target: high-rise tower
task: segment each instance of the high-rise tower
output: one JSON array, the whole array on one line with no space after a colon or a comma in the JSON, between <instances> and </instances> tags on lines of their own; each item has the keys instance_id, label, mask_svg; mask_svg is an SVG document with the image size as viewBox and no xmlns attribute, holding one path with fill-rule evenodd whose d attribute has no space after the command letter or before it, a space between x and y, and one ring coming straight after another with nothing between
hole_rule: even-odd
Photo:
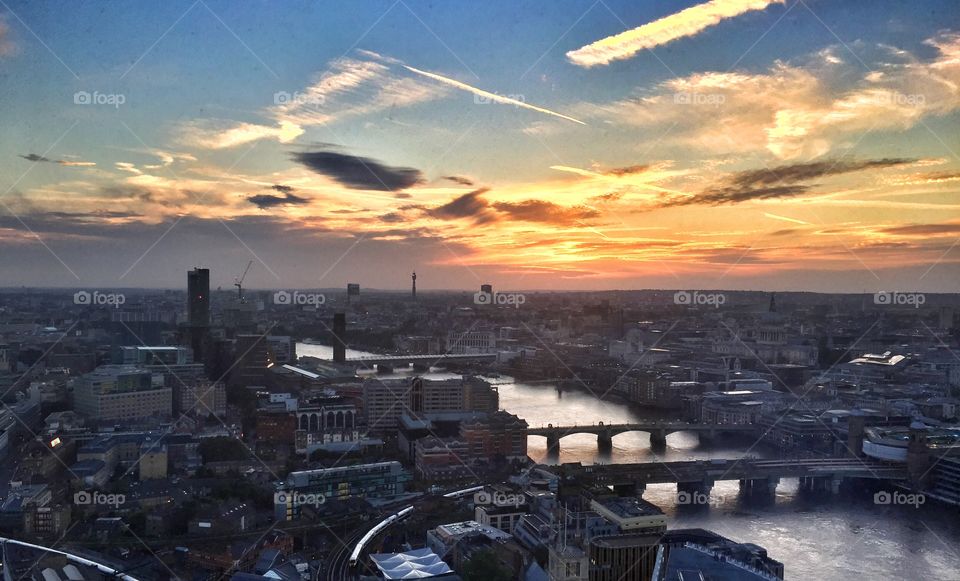
<instances>
[{"instance_id":1,"label":"high-rise tower","mask_svg":"<svg viewBox=\"0 0 960 581\"><path fill-rule=\"evenodd\" d=\"M209 278L209 269L197 267L188 272L188 322L191 327L208 327L210 323Z\"/></svg>"},{"instance_id":2,"label":"high-rise tower","mask_svg":"<svg viewBox=\"0 0 960 581\"><path fill-rule=\"evenodd\" d=\"M206 347L210 322L209 273L209 269L197 267L188 272L187 306L189 343L193 351L194 361L201 362L206 362Z\"/></svg>"},{"instance_id":3,"label":"high-rise tower","mask_svg":"<svg viewBox=\"0 0 960 581\"><path fill-rule=\"evenodd\" d=\"M415 270L412 274L412 299L416 300L416 282L417 276Z\"/></svg>"}]
</instances>

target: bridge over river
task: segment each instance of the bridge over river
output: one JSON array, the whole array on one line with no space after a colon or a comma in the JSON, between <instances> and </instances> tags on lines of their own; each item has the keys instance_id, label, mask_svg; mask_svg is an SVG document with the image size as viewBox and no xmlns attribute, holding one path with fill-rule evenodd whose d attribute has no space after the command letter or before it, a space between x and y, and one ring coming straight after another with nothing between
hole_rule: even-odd
<instances>
[{"instance_id":1,"label":"bridge over river","mask_svg":"<svg viewBox=\"0 0 960 581\"><path fill-rule=\"evenodd\" d=\"M416 367L428 368L447 362L488 362L496 360L498 354L492 353L484 353L480 354L433 354L411 355L364 355L346 358L345 363L358 364L372 368L372 366L393 368L397 366L406 366L412 364Z\"/></svg>"},{"instance_id":2,"label":"bridge over river","mask_svg":"<svg viewBox=\"0 0 960 581\"><path fill-rule=\"evenodd\" d=\"M651 447L664 447L666 443L666 435L682 431L696 432L702 439L711 439L721 433L740 433L753 434L757 428L752 425L708 424L677 421L662 421L655 420L647 422L611 424L599 423L595 424L564 426L549 424L544 427L527 428L527 435L546 436L548 452L555 454L560 452L560 439L568 435L585 433L597 435L600 450L611 450L613 436L628 432L645 432L650 434Z\"/></svg>"},{"instance_id":3,"label":"bridge over river","mask_svg":"<svg viewBox=\"0 0 960 581\"><path fill-rule=\"evenodd\" d=\"M845 479L874 479L906 484L909 480L906 466L880 463L859 458L838 458L771 460L746 458L734 460L709 460L599 465L584 465L577 463L543 467L543 469L557 474L564 479L572 479L587 484L609 486L622 490L642 492L647 484L676 483L679 490L708 493L716 481L739 480L742 488L762 487L772 492L781 478L799 478L802 487L828 489L837 492Z\"/></svg>"}]
</instances>

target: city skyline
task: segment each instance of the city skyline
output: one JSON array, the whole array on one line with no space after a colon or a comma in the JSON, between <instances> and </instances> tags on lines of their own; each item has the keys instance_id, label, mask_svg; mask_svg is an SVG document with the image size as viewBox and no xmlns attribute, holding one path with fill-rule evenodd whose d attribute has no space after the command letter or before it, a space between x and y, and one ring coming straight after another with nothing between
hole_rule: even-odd
<instances>
[{"instance_id":1,"label":"city skyline","mask_svg":"<svg viewBox=\"0 0 960 581\"><path fill-rule=\"evenodd\" d=\"M949 2L842 4L822 1L730 0L653 5L611 1L567 3L562 10L533 3L439 6L409 1L320 6L312 3L253 7L198 1L125 11L85 3L61 11L50 5L11 2L0 9L0 65L5 136L0 148L0 273L6 286L179 288L185 271L199 264L212 267L211 286L227 288L253 259L244 288L343 288L349 282L386 290L410 290L410 272L418 272L418 290L475 290L484 282L498 288L583 291L645 289L799 290L853 293L887 291L954 292L960 269L960 208L954 191L960 179L960 18Z\"/></svg>"}]
</instances>

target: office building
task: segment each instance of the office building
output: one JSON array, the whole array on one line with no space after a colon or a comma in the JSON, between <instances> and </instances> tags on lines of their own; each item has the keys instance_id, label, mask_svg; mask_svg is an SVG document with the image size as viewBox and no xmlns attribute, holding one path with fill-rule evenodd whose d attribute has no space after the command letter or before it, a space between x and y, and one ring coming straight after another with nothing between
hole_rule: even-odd
<instances>
[{"instance_id":1,"label":"office building","mask_svg":"<svg viewBox=\"0 0 960 581\"><path fill-rule=\"evenodd\" d=\"M649 578L653 581L673 581L679 579L708 579L720 581L778 581L784 579L784 564L769 557L763 547L749 543L738 543L711 531L700 529L680 529L666 532L660 540L654 570Z\"/></svg>"},{"instance_id":2,"label":"office building","mask_svg":"<svg viewBox=\"0 0 960 581\"><path fill-rule=\"evenodd\" d=\"M296 352L296 343L292 337L288 336L280 336L268 335L266 339L271 360L276 364L295 364L297 359Z\"/></svg>"},{"instance_id":3,"label":"office building","mask_svg":"<svg viewBox=\"0 0 960 581\"><path fill-rule=\"evenodd\" d=\"M390 498L404 493L405 484L411 480L411 475L396 461L386 462L291 472L287 477L286 481L277 483L275 499L275 515L277 519L290 520L299 518L303 505L308 504L318 506L336 500L342 501L352 498Z\"/></svg>"},{"instance_id":4,"label":"office building","mask_svg":"<svg viewBox=\"0 0 960 581\"><path fill-rule=\"evenodd\" d=\"M265 386L268 380L267 371L270 365L268 344L264 336L255 334L237 334L235 342L235 357L237 362L230 374L230 383L241 387Z\"/></svg>"},{"instance_id":5,"label":"office building","mask_svg":"<svg viewBox=\"0 0 960 581\"><path fill-rule=\"evenodd\" d=\"M169 418L172 414L173 397L171 388L164 385L164 376L136 366L110 365L102 366L78 379L74 389L74 402L76 411L92 421L105 422L138 419L150 417Z\"/></svg>"},{"instance_id":6,"label":"office building","mask_svg":"<svg viewBox=\"0 0 960 581\"><path fill-rule=\"evenodd\" d=\"M464 420L460 426L460 438L466 442L471 456L475 458L496 459L523 461L527 459L527 431L528 423L514 414L501 410L496 412Z\"/></svg>"},{"instance_id":7,"label":"office building","mask_svg":"<svg viewBox=\"0 0 960 581\"><path fill-rule=\"evenodd\" d=\"M120 359L118 363L126 365L161 366L185 365L193 363L193 355L189 348L179 346L122 346L119 351Z\"/></svg>"}]
</instances>

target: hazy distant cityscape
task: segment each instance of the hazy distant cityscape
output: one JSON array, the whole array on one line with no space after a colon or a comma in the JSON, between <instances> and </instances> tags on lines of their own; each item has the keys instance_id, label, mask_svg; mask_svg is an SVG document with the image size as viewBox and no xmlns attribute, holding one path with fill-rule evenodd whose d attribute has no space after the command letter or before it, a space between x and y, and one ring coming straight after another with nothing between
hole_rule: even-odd
<instances>
[{"instance_id":1,"label":"hazy distant cityscape","mask_svg":"<svg viewBox=\"0 0 960 581\"><path fill-rule=\"evenodd\" d=\"M839 535L837 549L857 555L849 567L889 567L889 557L856 547L858 534L877 542L904 543L889 531L913 518L927 527L914 533L953 542L960 496L960 370L957 295L827 295L807 293L664 291L502 294L491 284L463 293L425 291L383 292L352 284L343 289L251 291L236 277L234 290L210 290L210 269L186 271L182 291L9 289L0 293L0 377L5 391L1 443L4 462L2 525L9 537L54 547L142 580L224 575L243 581L258 577L291 580L403 577L411 573L470 579L674 579L671 572L700 569L719 579L814 578L833 565L801 550L828 520L803 516L829 510L845 529L857 522L851 506L881 523ZM20 575L76 576L67 558L8 543L5 566ZM956 561L949 545L930 545L926 576L948 578ZM741 520L743 512L786 526L774 539Z\"/></svg>"}]
</instances>

